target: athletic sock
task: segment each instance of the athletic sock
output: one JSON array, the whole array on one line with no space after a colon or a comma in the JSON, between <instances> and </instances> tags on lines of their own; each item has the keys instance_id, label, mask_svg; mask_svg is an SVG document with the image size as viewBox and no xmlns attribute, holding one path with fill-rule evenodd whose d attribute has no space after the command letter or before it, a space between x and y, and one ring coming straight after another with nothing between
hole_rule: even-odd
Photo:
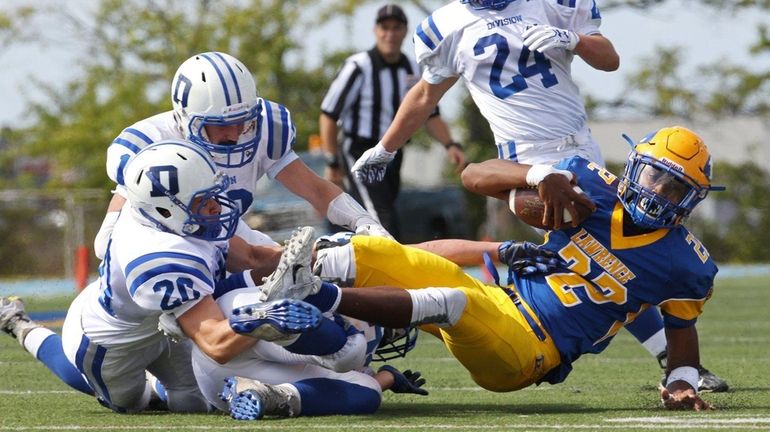
<instances>
[{"instance_id":1,"label":"athletic sock","mask_svg":"<svg viewBox=\"0 0 770 432\"><path fill-rule=\"evenodd\" d=\"M61 336L45 328L38 328L31 331L25 338L24 343L25 349L31 353L52 372L67 385L76 390L89 395L94 395L93 391L80 372L69 361L64 353L62 343Z\"/></svg>"},{"instance_id":2,"label":"athletic sock","mask_svg":"<svg viewBox=\"0 0 770 432\"><path fill-rule=\"evenodd\" d=\"M339 380L324 378L312 378L293 383L300 395L301 405L301 412L302 416L323 415L335 415L370 414L375 412L379 407L381 399L380 393L372 388Z\"/></svg>"}]
</instances>

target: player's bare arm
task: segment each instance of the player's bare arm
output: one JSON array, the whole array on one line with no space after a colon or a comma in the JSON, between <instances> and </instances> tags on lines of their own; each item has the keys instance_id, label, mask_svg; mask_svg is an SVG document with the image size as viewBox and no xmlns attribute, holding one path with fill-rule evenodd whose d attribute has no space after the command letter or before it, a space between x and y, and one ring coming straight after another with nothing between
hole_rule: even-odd
<instances>
[{"instance_id":1,"label":"player's bare arm","mask_svg":"<svg viewBox=\"0 0 770 432\"><path fill-rule=\"evenodd\" d=\"M576 45L574 52L578 55L588 64L596 69L609 72L617 70L620 64L620 60L619 56L610 40L600 34L584 35L580 34L580 42Z\"/></svg>"},{"instance_id":2,"label":"player's bare arm","mask_svg":"<svg viewBox=\"0 0 770 432\"><path fill-rule=\"evenodd\" d=\"M231 328L228 321L223 315L219 307L211 297L207 296L190 309L177 318L177 322L184 333L209 357L220 364L224 364L248 348L256 344L257 339L247 336L236 334Z\"/></svg>"},{"instance_id":3,"label":"player's bare arm","mask_svg":"<svg viewBox=\"0 0 770 432\"><path fill-rule=\"evenodd\" d=\"M522 189L537 186L538 195L544 206L540 224L532 224L539 227L558 229L562 226L565 211L571 215L572 226L576 226L595 209L595 204L586 196L574 190L574 176L569 172L542 165L527 165L505 160L495 159L476 164L471 164L463 171L462 178L464 186L472 192L501 199L508 200L510 191L514 189ZM577 206L582 206L589 211L579 211ZM532 223L527 219L523 219L527 223Z\"/></svg>"},{"instance_id":4,"label":"player's bare arm","mask_svg":"<svg viewBox=\"0 0 770 432\"><path fill-rule=\"evenodd\" d=\"M380 141L385 150L389 152L394 152L403 146L410 137L423 125L435 108L442 97L457 81L458 76L446 79L438 84L431 84L422 79L407 92L392 123Z\"/></svg>"},{"instance_id":5,"label":"player's bare arm","mask_svg":"<svg viewBox=\"0 0 770 432\"><path fill-rule=\"evenodd\" d=\"M227 270L233 273L247 270L251 270L253 280L261 280L261 278L269 275L276 268L282 252L282 248L277 245L262 245L258 246L249 244L240 237L235 236L229 240L229 251L227 259Z\"/></svg>"},{"instance_id":6,"label":"player's bare arm","mask_svg":"<svg viewBox=\"0 0 770 432\"><path fill-rule=\"evenodd\" d=\"M323 179L305 165L301 160L297 159L289 164L282 170L278 174L275 178L293 193L307 200L321 215L326 215L328 208L330 202L343 192L339 187L332 183Z\"/></svg>"},{"instance_id":7,"label":"player's bare arm","mask_svg":"<svg viewBox=\"0 0 770 432\"><path fill-rule=\"evenodd\" d=\"M661 389L661 399L666 409L682 409L699 411L713 409L712 405L701 399L697 392L698 382L698 374L697 367L700 363L698 337L696 327L693 325L686 328L666 328L666 334L668 345L667 383L665 388Z\"/></svg>"}]
</instances>

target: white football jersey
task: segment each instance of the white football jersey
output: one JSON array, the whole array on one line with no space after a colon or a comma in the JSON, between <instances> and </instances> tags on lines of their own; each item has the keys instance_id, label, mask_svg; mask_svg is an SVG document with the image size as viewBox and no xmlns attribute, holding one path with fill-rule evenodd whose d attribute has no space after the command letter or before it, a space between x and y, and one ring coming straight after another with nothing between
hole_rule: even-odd
<instances>
[{"instance_id":1,"label":"white football jersey","mask_svg":"<svg viewBox=\"0 0 770 432\"><path fill-rule=\"evenodd\" d=\"M238 202L242 213L246 211L253 202L257 182L265 173L272 179L284 168L298 157L292 149L296 138L296 130L288 110L284 106L261 98L263 108L257 124L257 132L259 139L257 154L252 162L240 167L220 167L228 177L230 182L227 192L228 197ZM108 175L117 185L116 192L125 197L124 180L124 169L129 159L147 145L166 139L185 139L175 120L172 110L142 120L123 130L108 148L106 165Z\"/></svg>"},{"instance_id":2,"label":"white football jersey","mask_svg":"<svg viewBox=\"0 0 770 432\"><path fill-rule=\"evenodd\" d=\"M574 54L564 49L551 49L544 53L532 52L523 45L522 32L534 25L545 24L587 35L599 33L601 17L594 0L515 0L502 10L476 10L457 0L435 11L416 28L414 39L417 62L423 67L423 78L430 83L438 83L449 77L463 77L474 101L489 123L498 144L514 141L536 142L559 138L578 132L586 124L586 113L577 87L571 78L571 64Z\"/></svg>"},{"instance_id":3,"label":"white football jersey","mask_svg":"<svg viewBox=\"0 0 770 432\"><path fill-rule=\"evenodd\" d=\"M158 319L163 312L179 317L206 296L213 294L216 283L225 277L226 241L212 242L161 231L154 227L143 224L133 215L130 207L125 207L115 225L105 257L99 268L99 296L91 299L83 308L82 321L83 329L92 341L106 346L138 342L158 335Z\"/></svg>"}]
</instances>

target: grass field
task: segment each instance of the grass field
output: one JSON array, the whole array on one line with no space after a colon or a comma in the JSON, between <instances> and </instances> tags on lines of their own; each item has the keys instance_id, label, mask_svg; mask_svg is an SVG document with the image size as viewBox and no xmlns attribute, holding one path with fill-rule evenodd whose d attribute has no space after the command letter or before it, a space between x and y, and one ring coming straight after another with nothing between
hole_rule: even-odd
<instances>
[{"instance_id":1,"label":"grass field","mask_svg":"<svg viewBox=\"0 0 770 432\"><path fill-rule=\"evenodd\" d=\"M277 430L424 431L447 430L471 431L544 430L681 430L770 430L770 319L767 296L770 277L718 279L715 293L699 323L702 359L706 366L729 381L731 389L728 393L704 395L706 399L717 405L718 410L704 413L670 412L661 408L656 387L660 374L657 364L627 332L622 332L602 355L581 357L567 381L557 386L543 385L512 393L498 394L481 390L474 385L463 368L458 365L438 342L422 333L417 349L394 365L421 370L428 380L429 397L386 393L380 410L376 415L362 416L280 419L267 419L257 422L237 422L224 415L183 415L155 412L129 416L114 414L98 405L95 400L70 390L33 359L10 337L0 334L0 431L124 430L128 431L187 430ZM40 311L65 309L69 299L28 299L29 309Z\"/></svg>"}]
</instances>

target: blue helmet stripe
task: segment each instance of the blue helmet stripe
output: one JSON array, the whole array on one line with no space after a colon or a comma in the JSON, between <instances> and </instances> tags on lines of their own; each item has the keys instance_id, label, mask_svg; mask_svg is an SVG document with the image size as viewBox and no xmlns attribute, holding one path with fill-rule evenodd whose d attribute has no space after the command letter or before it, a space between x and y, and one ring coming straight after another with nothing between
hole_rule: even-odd
<instances>
[{"instance_id":1,"label":"blue helmet stripe","mask_svg":"<svg viewBox=\"0 0 770 432\"><path fill-rule=\"evenodd\" d=\"M230 98L230 94L228 88L225 78L222 73L216 62L206 53L201 55L204 58L211 63L217 74L219 78L223 88L227 106L232 105Z\"/></svg>"},{"instance_id":2,"label":"blue helmet stripe","mask_svg":"<svg viewBox=\"0 0 770 432\"><path fill-rule=\"evenodd\" d=\"M221 59L221 60L225 65L233 81L236 92L237 98L237 102L239 103L243 102L242 97L240 91L240 87L234 71L229 63L225 59L220 53L216 52L214 54Z\"/></svg>"}]
</instances>

